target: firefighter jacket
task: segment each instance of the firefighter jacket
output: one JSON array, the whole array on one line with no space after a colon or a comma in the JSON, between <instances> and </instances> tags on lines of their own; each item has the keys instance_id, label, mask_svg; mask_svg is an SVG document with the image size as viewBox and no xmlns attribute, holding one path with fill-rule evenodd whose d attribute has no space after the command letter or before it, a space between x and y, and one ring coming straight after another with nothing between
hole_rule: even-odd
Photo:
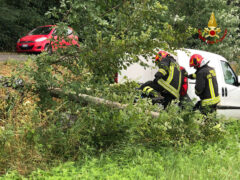
<instances>
[{"instance_id":1,"label":"firefighter jacket","mask_svg":"<svg viewBox=\"0 0 240 180\"><path fill-rule=\"evenodd\" d=\"M218 84L217 82L215 70L207 65L203 65L205 66L199 68L196 72L196 80L195 93L200 97L202 106L214 105L220 102L220 97L218 93Z\"/></svg>"},{"instance_id":2,"label":"firefighter jacket","mask_svg":"<svg viewBox=\"0 0 240 180\"><path fill-rule=\"evenodd\" d=\"M180 93L181 85L183 81L182 73L179 66L174 58L170 56L167 57L163 59L158 63L159 69L155 76L154 82L161 86L165 92L166 92L172 96L173 96L173 98L179 99Z\"/></svg>"}]
</instances>

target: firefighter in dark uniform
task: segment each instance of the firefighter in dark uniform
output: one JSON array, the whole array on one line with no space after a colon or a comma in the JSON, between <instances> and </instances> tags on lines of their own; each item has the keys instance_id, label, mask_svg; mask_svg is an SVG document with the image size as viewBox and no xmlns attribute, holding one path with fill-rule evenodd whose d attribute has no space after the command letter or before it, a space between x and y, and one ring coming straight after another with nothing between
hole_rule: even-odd
<instances>
[{"instance_id":1,"label":"firefighter in dark uniform","mask_svg":"<svg viewBox=\"0 0 240 180\"><path fill-rule=\"evenodd\" d=\"M170 104L172 100L181 98L180 97L180 92L182 81L182 73L178 64L175 59L166 52L164 51L160 51L156 56L155 60L159 68L158 72L155 75L155 77L153 81L149 81L143 84L140 88L143 91L142 96L151 98L153 104L157 103L161 103L164 107L165 108Z\"/></svg>"},{"instance_id":2,"label":"firefighter in dark uniform","mask_svg":"<svg viewBox=\"0 0 240 180\"><path fill-rule=\"evenodd\" d=\"M195 54L191 56L190 61L190 67L194 67L197 71L193 74L189 75L190 80L191 79L196 79L195 92L197 96L199 96L200 100L196 104L194 108L195 110L198 109L204 114L211 113L215 111L216 111L217 104L220 102L220 97L218 91L218 85L215 70L211 67L208 66L208 61L198 54Z\"/></svg>"}]
</instances>

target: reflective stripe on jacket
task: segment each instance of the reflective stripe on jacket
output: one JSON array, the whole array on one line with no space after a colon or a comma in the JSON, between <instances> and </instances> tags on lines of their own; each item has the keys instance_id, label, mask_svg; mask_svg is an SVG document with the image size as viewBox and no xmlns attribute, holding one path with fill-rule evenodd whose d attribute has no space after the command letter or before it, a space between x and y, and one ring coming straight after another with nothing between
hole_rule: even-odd
<instances>
[{"instance_id":1,"label":"reflective stripe on jacket","mask_svg":"<svg viewBox=\"0 0 240 180\"><path fill-rule=\"evenodd\" d=\"M179 99L181 86L182 82L182 74L180 68L180 67L175 61L173 58L169 57L170 58L165 58L161 61L162 67L160 64L160 68L159 70L156 74L155 77L156 77L155 81L168 92L172 95L177 99Z\"/></svg>"},{"instance_id":2,"label":"reflective stripe on jacket","mask_svg":"<svg viewBox=\"0 0 240 180\"><path fill-rule=\"evenodd\" d=\"M147 86L143 88L143 93L145 93L147 95L151 95L155 97L159 96L158 95L157 91L152 88L153 87Z\"/></svg>"},{"instance_id":3,"label":"reflective stripe on jacket","mask_svg":"<svg viewBox=\"0 0 240 180\"><path fill-rule=\"evenodd\" d=\"M202 106L214 105L220 102L220 97L218 93L218 84L217 82L215 70L207 65L204 66L197 70L196 75L196 80L195 93L200 97Z\"/></svg>"}]
</instances>

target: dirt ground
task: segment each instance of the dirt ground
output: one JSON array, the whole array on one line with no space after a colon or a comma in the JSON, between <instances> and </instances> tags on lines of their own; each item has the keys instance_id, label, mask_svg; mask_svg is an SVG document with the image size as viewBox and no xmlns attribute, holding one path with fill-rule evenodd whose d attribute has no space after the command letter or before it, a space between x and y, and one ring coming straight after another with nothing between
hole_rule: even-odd
<instances>
[{"instance_id":1,"label":"dirt ground","mask_svg":"<svg viewBox=\"0 0 240 180\"><path fill-rule=\"evenodd\" d=\"M11 72L13 71L13 67L11 65L5 64L1 62L0 63L0 76L8 77L11 76Z\"/></svg>"}]
</instances>

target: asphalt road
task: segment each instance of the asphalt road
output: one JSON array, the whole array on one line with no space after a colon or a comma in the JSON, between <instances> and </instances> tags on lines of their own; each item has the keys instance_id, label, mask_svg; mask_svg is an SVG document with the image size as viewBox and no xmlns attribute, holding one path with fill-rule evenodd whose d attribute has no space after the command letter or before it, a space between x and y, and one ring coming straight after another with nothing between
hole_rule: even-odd
<instances>
[{"instance_id":1,"label":"asphalt road","mask_svg":"<svg viewBox=\"0 0 240 180\"><path fill-rule=\"evenodd\" d=\"M29 56L35 56L33 55L24 54L12 53L7 53L3 52L5 53L0 53L0 62L4 61L13 60L21 60L19 61L23 60L27 60Z\"/></svg>"}]
</instances>

